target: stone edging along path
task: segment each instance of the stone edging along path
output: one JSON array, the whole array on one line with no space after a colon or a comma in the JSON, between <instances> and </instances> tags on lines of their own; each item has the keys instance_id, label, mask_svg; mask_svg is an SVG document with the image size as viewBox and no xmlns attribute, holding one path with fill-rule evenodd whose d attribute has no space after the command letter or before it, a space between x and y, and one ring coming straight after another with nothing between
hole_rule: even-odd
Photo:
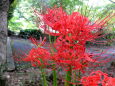
<instances>
[{"instance_id":1,"label":"stone edging along path","mask_svg":"<svg viewBox=\"0 0 115 86\"><path fill-rule=\"evenodd\" d=\"M7 37L7 55L6 59L7 65L7 70L10 71L14 70L15 68L14 60L12 54L13 56L12 52L11 41L10 37Z\"/></svg>"}]
</instances>

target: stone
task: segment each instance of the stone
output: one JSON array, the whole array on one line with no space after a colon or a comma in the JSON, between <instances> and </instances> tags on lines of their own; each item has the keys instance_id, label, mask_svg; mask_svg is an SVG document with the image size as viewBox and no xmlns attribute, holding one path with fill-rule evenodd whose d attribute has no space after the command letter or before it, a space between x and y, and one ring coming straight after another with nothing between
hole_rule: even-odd
<instances>
[{"instance_id":1,"label":"stone","mask_svg":"<svg viewBox=\"0 0 115 86\"><path fill-rule=\"evenodd\" d=\"M7 60L6 58L7 62L7 70L10 71L14 70L15 68L14 60L13 57L12 53L11 40L9 36L7 39Z\"/></svg>"}]
</instances>

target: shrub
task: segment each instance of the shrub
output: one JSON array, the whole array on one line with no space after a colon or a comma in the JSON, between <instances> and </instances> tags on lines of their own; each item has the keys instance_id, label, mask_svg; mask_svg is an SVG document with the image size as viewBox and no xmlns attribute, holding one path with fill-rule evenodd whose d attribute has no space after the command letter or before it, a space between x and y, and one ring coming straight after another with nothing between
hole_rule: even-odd
<instances>
[{"instance_id":1,"label":"shrub","mask_svg":"<svg viewBox=\"0 0 115 86\"><path fill-rule=\"evenodd\" d=\"M41 31L39 30L33 29L35 30L31 29L27 29L25 30L21 30L19 34L19 37L26 39L28 39L30 37L36 38L37 39L41 39L39 38L44 36L43 35Z\"/></svg>"}]
</instances>

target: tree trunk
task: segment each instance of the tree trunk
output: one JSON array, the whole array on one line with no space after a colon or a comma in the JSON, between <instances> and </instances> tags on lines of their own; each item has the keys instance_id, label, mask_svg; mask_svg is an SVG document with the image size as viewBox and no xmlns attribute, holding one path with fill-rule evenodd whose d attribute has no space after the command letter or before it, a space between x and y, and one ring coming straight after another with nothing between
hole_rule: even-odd
<instances>
[{"instance_id":1,"label":"tree trunk","mask_svg":"<svg viewBox=\"0 0 115 86\"><path fill-rule=\"evenodd\" d=\"M6 61L6 53L7 39L7 29L8 27L7 22L7 18L9 6L9 0L0 0L0 65L5 63Z\"/></svg>"}]
</instances>

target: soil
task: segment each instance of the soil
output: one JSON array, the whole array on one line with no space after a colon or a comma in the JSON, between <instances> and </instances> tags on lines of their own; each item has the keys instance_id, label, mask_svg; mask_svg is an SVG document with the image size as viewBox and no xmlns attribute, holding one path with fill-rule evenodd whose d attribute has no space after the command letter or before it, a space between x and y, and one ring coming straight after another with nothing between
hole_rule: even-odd
<instances>
[{"instance_id":1,"label":"soil","mask_svg":"<svg viewBox=\"0 0 115 86\"><path fill-rule=\"evenodd\" d=\"M41 85L40 80L41 79L40 76L40 72L39 68L35 68L32 67L28 68L27 68L15 70L14 71L6 72L4 74L6 77L7 82L6 80L7 84L6 82L7 85L6 86L44 86L42 85ZM97 68L96 70L100 69L104 72L106 73L111 77L115 77L115 62L111 62L110 66L106 68L105 66L101 67L103 66ZM59 77L58 75L58 86L64 86L64 81L62 77L64 74L64 72L62 71L58 73ZM48 69L46 70L48 75L47 74L47 78L49 85L47 86L52 86L52 73L50 69ZM88 68L87 70L89 70Z\"/></svg>"}]
</instances>

